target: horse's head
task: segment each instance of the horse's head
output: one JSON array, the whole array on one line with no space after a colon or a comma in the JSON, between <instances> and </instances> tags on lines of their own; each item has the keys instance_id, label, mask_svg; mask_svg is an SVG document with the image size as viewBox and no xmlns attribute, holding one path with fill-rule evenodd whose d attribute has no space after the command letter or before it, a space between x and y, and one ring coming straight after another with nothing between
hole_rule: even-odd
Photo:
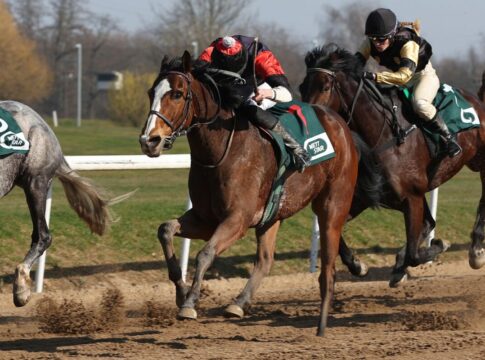
<instances>
[{"instance_id":1,"label":"horse's head","mask_svg":"<svg viewBox=\"0 0 485 360\"><path fill-rule=\"evenodd\" d=\"M349 92L348 85L356 82L363 70L363 66L359 62L358 58L347 51L334 44L329 44L322 47L315 48L306 54L305 61L307 68L307 73L302 83L299 88L303 101L311 103L325 105L337 111L347 107L347 101L344 97Z\"/></svg>"},{"instance_id":2,"label":"horse's head","mask_svg":"<svg viewBox=\"0 0 485 360\"><path fill-rule=\"evenodd\" d=\"M141 147L143 153L151 157L155 157L159 156L162 150L170 149L176 137L184 134L186 129L190 126L194 113L193 100L193 96L191 84L193 80L191 72L191 59L190 55L186 50L181 59L176 59L168 62L166 56L162 61L160 73L148 93L150 100L150 112L143 128L139 139Z\"/></svg>"}]
</instances>

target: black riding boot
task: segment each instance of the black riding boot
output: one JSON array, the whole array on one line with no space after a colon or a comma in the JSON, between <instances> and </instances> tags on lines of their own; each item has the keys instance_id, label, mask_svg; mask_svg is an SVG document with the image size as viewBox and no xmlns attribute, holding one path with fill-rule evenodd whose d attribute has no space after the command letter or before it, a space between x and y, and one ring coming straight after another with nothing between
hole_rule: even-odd
<instances>
[{"instance_id":1,"label":"black riding boot","mask_svg":"<svg viewBox=\"0 0 485 360\"><path fill-rule=\"evenodd\" d=\"M448 128L444 122L437 114L434 118L427 122L428 127L431 131L436 132L441 136L445 144L446 150L449 157L453 157L461 153L462 149L450 133Z\"/></svg>"},{"instance_id":2,"label":"black riding boot","mask_svg":"<svg viewBox=\"0 0 485 360\"><path fill-rule=\"evenodd\" d=\"M306 167L310 165L311 157L303 147L294 139L278 121L275 125L271 130L280 135L284 142L285 146L292 150L295 160L295 164L299 172L303 172Z\"/></svg>"},{"instance_id":3,"label":"black riding boot","mask_svg":"<svg viewBox=\"0 0 485 360\"><path fill-rule=\"evenodd\" d=\"M238 110L240 114L248 119L250 119L257 125L266 129L272 130L281 136L284 142L285 146L292 150L295 160L295 164L299 172L303 172L305 168L310 164L310 156L302 146L281 126L277 117L271 113L251 104L243 104Z\"/></svg>"}]
</instances>

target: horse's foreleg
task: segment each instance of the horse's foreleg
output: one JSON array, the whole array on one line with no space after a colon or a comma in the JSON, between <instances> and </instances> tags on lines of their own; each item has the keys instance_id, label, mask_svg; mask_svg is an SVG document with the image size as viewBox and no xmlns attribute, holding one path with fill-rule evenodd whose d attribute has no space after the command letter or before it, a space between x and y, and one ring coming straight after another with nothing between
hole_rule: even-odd
<instances>
[{"instance_id":1,"label":"horse's foreleg","mask_svg":"<svg viewBox=\"0 0 485 360\"><path fill-rule=\"evenodd\" d=\"M234 214L227 218L219 225L210 239L198 254L196 260L196 268L192 285L188 293L184 303L178 314L178 318L183 319L196 319L197 315L195 308L200 296L200 290L204 274L213 262L216 256L220 254L236 241L244 235L248 227L241 216Z\"/></svg>"},{"instance_id":2,"label":"horse's foreleg","mask_svg":"<svg viewBox=\"0 0 485 360\"><path fill-rule=\"evenodd\" d=\"M178 307L181 307L185 300L189 288L187 287L182 278L182 274L181 269L174 251L173 240L174 235L190 238L194 238L208 240L215 229L205 222L201 220L194 214L193 210L189 210L179 218L161 224L158 230L158 237L162 247L168 267L169 279L175 284L176 290L176 303Z\"/></svg>"},{"instance_id":3,"label":"horse's foreleg","mask_svg":"<svg viewBox=\"0 0 485 360\"><path fill-rule=\"evenodd\" d=\"M276 236L280 226L280 221L276 221L270 228L262 230L258 229L256 231L257 245L257 257L252 274L245 287L235 300L234 304L229 305L225 310L226 315L229 316L244 317L244 310L250 306L251 299L252 299L264 276L268 275L272 266L274 259Z\"/></svg>"},{"instance_id":4,"label":"horse's foreleg","mask_svg":"<svg viewBox=\"0 0 485 360\"><path fill-rule=\"evenodd\" d=\"M15 305L19 307L26 305L30 299L31 293L31 288L30 271L34 263L44 252L50 245L52 240L45 217L46 203L47 193L50 181L45 178L39 176L32 179L30 183L24 188L33 226L31 238L31 247L21 263L16 267L15 276L13 287L13 300Z\"/></svg>"},{"instance_id":5,"label":"horse's foreleg","mask_svg":"<svg viewBox=\"0 0 485 360\"><path fill-rule=\"evenodd\" d=\"M480 174L482 185L482 195L477 209L477 213L475 222L471 236L472 242L469 251L469 262L470 266L474 269L478 269L485 265L485 251L483 248L483 241L485 237L484 231L485 221L485 172L483 169Z\"/></svg>"},{"instance_id":6,"label":"horse's foreleg","mask_svg":"<svg viewBox=\"0 0 485 360\"><path fill-rule=\"evenodd\" d=\"M332 203L327 200L329 203L324 206L325 211L319 212L318 218L320 230L321 260L321 273L319 279L321 303L320 308L320 318L317 333L318 336L323 336L327 325L327 321L333 298L335 282L335 264L339 249L340 238L345 221L346 213L345 204Z\"/></svg>"}]
</instances>

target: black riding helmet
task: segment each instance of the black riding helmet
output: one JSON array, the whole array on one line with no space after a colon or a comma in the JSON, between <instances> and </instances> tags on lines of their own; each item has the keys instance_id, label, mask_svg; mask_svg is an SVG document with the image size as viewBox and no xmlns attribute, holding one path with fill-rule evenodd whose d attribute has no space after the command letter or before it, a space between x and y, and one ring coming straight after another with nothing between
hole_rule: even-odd
<instances>
[{"instance_id":1,"label":"black riding helmet","mask_svg":"<svg viewBox=\"0 0 485 360\"><path fill-rule=\"evenodd\" d=\"M373 11L368 15L365 26L365 35L369 37L384 38L391 37L395 34L397 27L398 22L395 14L391 10L384 8L380 8Z\"/></svg>"},{"instance_id":2,"label":"black riding helmet","mask_svg":"<svg viewBox=\"0 0 485 360\"><path fill-rule=\"evenodd\" d=\"M211 55L211 62L216 68L242 74L246 66L248 58L248 54L244 45L233 37L226 36L226 37L216 40L213 51Z\"/></svg>"}]
</instances>

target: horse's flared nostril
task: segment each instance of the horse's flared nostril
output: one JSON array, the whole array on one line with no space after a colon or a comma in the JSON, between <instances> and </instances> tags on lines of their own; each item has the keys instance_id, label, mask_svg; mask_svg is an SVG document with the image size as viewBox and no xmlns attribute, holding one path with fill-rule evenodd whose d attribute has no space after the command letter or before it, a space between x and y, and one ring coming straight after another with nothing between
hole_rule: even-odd
<instances>
[{"instance_id":1,"label":"horse's flared nostril","mask_svg":"<svg viewBox=\"0 0 485 360\"><path fill-rule=\"evenodd\" d=\"M161 138L160 136L152 136L154 137L150 137L146 142L147 145L151 147L155 147L159 145L160 144L162 139Z\"/></svg>"}]
</instances>

